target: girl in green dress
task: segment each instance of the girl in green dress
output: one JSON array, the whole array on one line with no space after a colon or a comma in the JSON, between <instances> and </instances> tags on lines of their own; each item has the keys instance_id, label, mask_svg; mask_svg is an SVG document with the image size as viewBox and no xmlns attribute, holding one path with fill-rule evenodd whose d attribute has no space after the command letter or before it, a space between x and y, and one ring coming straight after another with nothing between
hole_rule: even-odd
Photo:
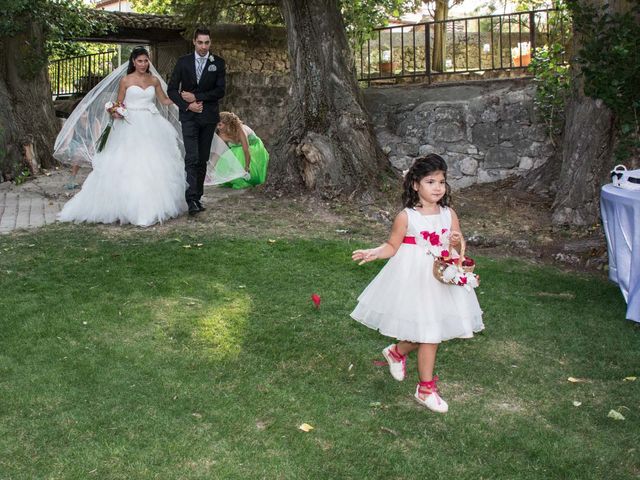
<instances>
[{"instance_id":1,"label":"girl in green dress","mask_svg":"<svg viewBox=\"0 0 640 480\"><path fill-rule=\"evenodd\" d=\"M248 174L245 178L239 178L222 185L236 189L240 189L262 184L266 179L269 154L265 148L262 141L251 128L242 123L238 116L230 112L220 112L220 120L217 126L217 133L228 145L233 154L222 158L220 161L238 161Z\"/></svg>"}]
</instances>

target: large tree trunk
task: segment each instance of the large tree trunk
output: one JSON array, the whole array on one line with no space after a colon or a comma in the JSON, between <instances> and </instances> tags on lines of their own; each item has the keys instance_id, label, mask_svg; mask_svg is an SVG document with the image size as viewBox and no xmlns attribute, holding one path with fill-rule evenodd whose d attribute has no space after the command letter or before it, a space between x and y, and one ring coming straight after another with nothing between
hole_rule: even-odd
<instances>
[{"instance_id":1,"label":"large tree trunk","mask_svg":"<svg viewBox=\"0 0 640 480\"><path fill-rule=\"evenodd\" d=\"M600 187L609 181L608 173L614 164L613 151L615 138L614 117L610 109L599 100L584 95L582 74L578 62L572 65L572 92L566 107L564 133L560 147L561 169L556 196L553 206L553 223L558 224L587 225L598 222ZM580 0L581 3L602 6L605 2L609 4L609 11L624 11L630 5L623 0L608 1L604 0ZM581 46L582 33L574 28L574 52L579 53Z\"/></svg>"},{"instance_id":2,"label":"large tree trunk","mask_svg":"<svg viewBox=\"0 0 640 480\"><path fill-rule=\"evenodd\" d=\"M584 95L581 82L574 76L574 84L573 91L565 111L565 129L560 147L561 167L553 209L552 220L555 224L585 225L597 223L599 216L599 198L600 186L608 181L608 173L613 165L613 115L604 103Z\"/></svg>"},{"instance_id":3,"label":"large tree trunk","mask_svg":"<svg viewBox=\"0 0 640 480\"><path fill-rule=\"evenodd\" d=\"M446 58L446 23L434 23L434 27L433 50L431 66L433 71L444 72L446 69L445 56ZM447 20L449 7L448 0L435 0L434 21L442 21Z\"/></svg>"},{"instance_id":4,"label":"large tree trunk","mask_svg":"<svg viewBox=\"0 0 640 480\"><path fill-rule=\"evenodd\" d=\"M0 169L3 179L11 179L26 167L33 173L40 168L49 168L53 163L52 150L59 126L54 110L46 67L42 29L33 23L28 30L10 38L0 38Z\"/></svg>"},{"instance_id":5,"label":"large tree trunk","mask_svg":"<svg viewBox=\"0 0 640 480\"><path fill-rule=\"evenodd\" d=\"M270 184L285 190L305 189L329 195L346 194L372 186L387 163L373 133L372 126L364 106L362 94L357 83L341 14L336 0L281 0L281 6L287 29L289 52L291 58L292 92L286 125L276 138L270 169Z\"/></svg>"}]
</instances>

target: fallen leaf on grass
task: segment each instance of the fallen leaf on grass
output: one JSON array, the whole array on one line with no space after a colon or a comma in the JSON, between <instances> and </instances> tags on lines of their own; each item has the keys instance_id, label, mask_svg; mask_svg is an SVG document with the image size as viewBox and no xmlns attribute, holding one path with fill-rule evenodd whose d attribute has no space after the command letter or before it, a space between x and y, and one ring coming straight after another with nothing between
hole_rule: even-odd
<instances>
[{"instance_id":1,"label":"fallen leaf on grass","mask_svg":"<svg viewBox=\"0 0 640 480\"><path fill-rule=\"evenodd\" d=\"M638 378L635 376L628 376L623 379L623 381L634 381Z\"/></svg>"},{"instance_id":2,"label":"fallen leaf on grass","mask_svg":"<svg viewBox=\"0 0 640 480\"><path fill-rule=\"evenodd\" d=\"M610 410L607 416L607 417L611 418L615 420L625 420L625 418L622 414L617 411L612 409L613 410Z\"/></svg>"},{"instance_id":3,"label":"fallen leaf on grass","mask_svg":"<svg viewBox=\"0 0 640 480\"><path fill-rule=\"evenodd\" d=\"M314 429L314 427L306 423L302 423L298 428L300 430L304 432L309 432Z\"/></svg>"},{"instance_id":4,"label":"fallen leaf on grass","mask_svg":"<svg viewBox=\"0 0 640 480\"><path fill-rule=\"evenodd\" d=\"M265 430L267 427L267 423L264 421L259 420L259 421L256 422L256 428L261 431Z\"/></svg>"},{"instance_id":5,"label":"fallen leaf on grass","mask_svg":"<svg viewBox=\"0 0 640 480\"><path fill-rule=\"evenodd\" d=\"M567 380L572 383L588 383L589 381L589 380L581 378L569 377L568 376Z\"/></svg>"}]
</instances>

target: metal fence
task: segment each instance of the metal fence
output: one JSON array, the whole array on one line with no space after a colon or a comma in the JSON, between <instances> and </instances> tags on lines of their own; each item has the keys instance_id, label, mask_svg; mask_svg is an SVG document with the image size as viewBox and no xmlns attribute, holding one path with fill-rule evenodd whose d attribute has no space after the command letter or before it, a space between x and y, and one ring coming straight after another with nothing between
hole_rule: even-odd
<instances>
[{"instance_id":1,"label":"metal fence","mask_svg":"<svg viewBox=\"0 0 640 480\"><path fill-rule=\"evenodd\" d=\"M67 58L51 62L48 69L52 92L52 95L56 98L68 96L85 94L89 91L106 76L113 71L117 62L116 56L117 52L112 50L104 52Z\"/></svg>"},{"instance_id":2,"label":"metal fence","mask_svg":"<svg viewBox=\"0 0 640 480\"><path fill-rule=\"evenodd\" d=\"M425 77L430 82L432 76L456 73L519 69L524 71L538 48L553 43L567 44L569 37L570 23L564 11L555 9L546 9L514 13L426 22L410 25L384 27L375 29L372 38L365 42L356 53L356 67L358 79L362 81L408 77Z\"/></svg>"}]
</instances>

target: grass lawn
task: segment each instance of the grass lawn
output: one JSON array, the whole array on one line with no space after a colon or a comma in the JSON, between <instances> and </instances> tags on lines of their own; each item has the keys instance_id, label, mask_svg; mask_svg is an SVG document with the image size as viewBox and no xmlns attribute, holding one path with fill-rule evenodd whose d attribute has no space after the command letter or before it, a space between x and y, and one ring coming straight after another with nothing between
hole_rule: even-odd
<instances>
[{"instance_id":1,"label":"grass lawn","mask_svg":"<svg viewBox=\"0 0 640 480\"><path fill-rule=\"evenodd\" d=\"M485 313L486 331L470 340L443 343L437 365L443 395L451 407L446 416L432 413L414 403L415 357L410 358L408 380L396 383L385 368L372 365L389 340L348 318L357 296L384 263L359 267L350 261L350 250L379 241L270 239L244 235L232 237L205 232L154 234L133 229L134 234L115 236L93 227L56 226L0 238L0 479L250 479L623 479L640 477L640 327L624 320L625 306L618 288L600 277L576 275L512 260L478 259L483 282L477 293ZM309 296L315 292L322 296L321 310L315 310ZM621 421L606 417L612 408L627 418ZM315 428L306 434L297 427L306 422ZM573 384L568 377L585 380Z\"/></svg>"}]
</instances>

